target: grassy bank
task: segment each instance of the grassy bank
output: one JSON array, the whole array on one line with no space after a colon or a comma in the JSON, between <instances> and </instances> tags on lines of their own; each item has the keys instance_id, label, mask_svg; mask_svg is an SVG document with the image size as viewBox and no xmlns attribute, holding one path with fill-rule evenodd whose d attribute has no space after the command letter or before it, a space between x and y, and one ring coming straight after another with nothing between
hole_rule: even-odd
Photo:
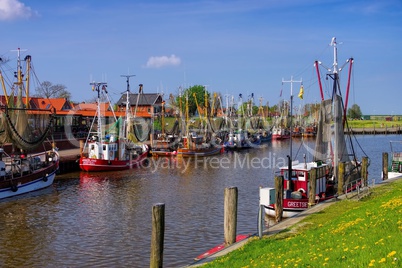
<instances>
[{"instance_id":1,"label":"grassy bank","mask_svg":"<svg viewBox=\"0 0 402 268\"><path fill-rule=\"evenodd\" d=\"M359 201L346 199L335 203L321 212L308 217L290 229L270 237L254 238L243 247L211 262L202 267L323 267L402 267L402 261L402 179L372 189L372 194Z\"/></svg>"},{"instance_id":2,"label":"grassy bank","mask_svg":"<svg viewBox=\"0 0 402 268\"><path fill-rule=\"evenodd\" d=\"M385 128L385 127L389 128L394 127L398 127L402 126L402 121L395 121L377 120L349 120L348 123L349 127L354 128Z\"/></svg>"}]
</instances>

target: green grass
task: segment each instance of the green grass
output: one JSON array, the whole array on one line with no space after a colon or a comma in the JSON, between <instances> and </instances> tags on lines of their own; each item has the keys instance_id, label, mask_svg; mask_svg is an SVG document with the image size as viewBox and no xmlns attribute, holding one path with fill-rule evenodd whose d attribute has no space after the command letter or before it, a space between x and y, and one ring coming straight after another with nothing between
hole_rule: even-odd
<instances>
[{"instance_id":1,"label":"green grass","mask_svg":"<svg viewBox=\"0 0 402 268\"><path fill-rule=\"evenodd\" d=\"M387 128L394 127L398 127L402 126L402 122L400 121L396 121L376 120L348 120L348 123L349 127L354 128L382 128L389 127Z\"/></svg>"},{"instance_id":2,"label":"green grass","mask_svg":"<svg viewBox=\"0 0 402 268\"><path fill-rule=\"evenodd\" d=\"M254 238L241 248L211 262L202 267L324 267L402 267L402 181L396 181L379 187L372 188L372 194L359 201L355 200L343 200L332 205L323 211L308 217L290 229L270 237Z\"/></svg>"}]
</instances>

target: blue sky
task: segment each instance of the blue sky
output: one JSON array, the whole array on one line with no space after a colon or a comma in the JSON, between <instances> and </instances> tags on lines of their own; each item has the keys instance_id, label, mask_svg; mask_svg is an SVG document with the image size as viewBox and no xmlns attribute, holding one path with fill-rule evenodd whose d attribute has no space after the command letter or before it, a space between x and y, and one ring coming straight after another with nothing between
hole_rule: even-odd
<instances>
[{"instance_id":1,"label":"blue sky","mask_svg":"<svg viewBox=\"0 0 402 268\"><path fill-rule=\"evenodd\" d=\"M329 44L333 36L338 40L338 57L340 66L350 57L355 58L349 105L358 104L364 114L402 114L400 79L402 75L402 2L398 0L329 0L325 1L317 0L218 1L208 0L185 1L179 0L165 1L153 0L75 1L0 0L0 31L2 38L0 45L0 56L12 59L17 54L10 51L17 48L28 49L27 54L31 55L36 72L40 80L65 85L72 94L72 101L83 101L93 99L94 93L89 85L90 81L107 81L114 101L119 100L120 93L126 90L125 78L120 75L135 74L131 79L131 90L136 91L141 82L146 93L178 94L178 88L196 85L207 85L208 90L237 97L241 92L244 100L253 93L257 106L261 97L263 104L276 105L280 100L280 92L283 88L282 98L288 99L290 95L290 83L281 84L283 79L303 80L305 92L303 100L296 98L300 83L294 83L295 107L308 103L321 101L313 63L317 59L330 68L333 60L332 48ZM347 76L347 67L341 74L343 89Z\"/></svg>"}]
</instances>

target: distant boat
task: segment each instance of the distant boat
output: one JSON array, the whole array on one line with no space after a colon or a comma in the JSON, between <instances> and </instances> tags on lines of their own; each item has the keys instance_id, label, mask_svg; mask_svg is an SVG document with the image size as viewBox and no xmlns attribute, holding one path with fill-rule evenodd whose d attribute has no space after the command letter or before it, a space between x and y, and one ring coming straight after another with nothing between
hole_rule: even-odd
<instances>
[{"instance_id":1,"label":"distant boat","mask_svg":"<svg viewBox=\"0 0 402 268\"><path fill-rule=\"evenodd\" d=\"M280 140L289 139L290 137L290 131L286 128L282 127L278 127L274 126L272 130L272 140Z\"/></svg>"},{"instance_id":2,"label":"distant boat","mask_svg":"<svg viewBox=\"0 0 402 268\"><path fill-rule=\"evenodd\" d=\"M272 140L272 132L269 130L260 130L262 131L258 131L257 134L262 143L268 142Z\"/></svg>"},{"instance_id":3,"label":"distant boat","mask_svg":"<svg viewBox=\"0 0 402 268\"><path fill-rule=\"evenodd\" d=\"M4 148L0 148L0 199L6 198L42 189L52 185L56 175L59 165L59 156L56 148L49 150L39 148L48 137L49 130L52 128L54 117L54 111L30 108L29 87L29 79L31 76L31 56L27 55L24 60L26 64L26 73L24 74L20 56L22 51L18 48L17 69L11 76L17 79L12 85L12 93L7 96L7 88L5 88L4 71L0 71L0 78L5 94L5 98L4 105L0 105L0 143L2 147L7 144L12 144L12 152L6 152Z\"/></svg>"},{"instance_id":4,"label":"distant boat","mask_svg":"<svg viewBox=\"0 0 402 268\"><path fill-rule=\"evenodd\" d=\"M188 108L188 96L186 96L186 104L185 123L185 133L182 137L182 141L180 145L177 150L177 156L182 157L203 157L215 155L222 153L224 150L222 145L213 143L212 140L214 134L211 128L209 121L208 114L205 114L205 118L200 119L204 121L205 125L204 133L200 135L196 132L194 130L190 130L190 124Z\"/></svg>"},{"instance_id":5,"label":"distant boat","mask_svg":"<svg viewBox=\"0 0 402 268\"><path fill-rule=\"evenodd\" d=\"M131 114L128 105L128 100L126 107L126 115L124 119L122 118L117 119L112 109L111 112L113 115L114 122L109 128L109 133L105 133L107 128L103 124L104 114L103 116L101 106L105 107L105 103L101 103L101 95L107 98L110 108L111 106L107 90L107 84L102 82L98 83L90 83L97 92L97 110L86 141L84 145L83 152L79 160L79 165L82 171L116 171L128 169L140 166L146 161L149 149L146 144L138 144L128 139L132 120ZM127 89L127 100L129 93Z\"/></svg>"},{"instance_id":6,"label":"distant boat","mask_svg":"<svg viewBox=\"0 0 402 268\"><path fill-rule=\"evenodd\" d=\"M297 138L302 137L303 131L302 133L302 128L299 126L297 126L293 128L292 131L292 137L296 137Z\"/></svg>"},{"instance_id":7,"label":"distant boat","mask_svg":"<svg viewBox=\"0 0 402 268\"><path fill-rule=\"evenodd\" d=\"M317 130L316 126L312 125L308 126L307 126L304 128L302 133L303 137L316 137L317 131Z\"/></svg>"},{"instance_id":8,"label":"distant boat","mask_svg":"<svg viewBox=\"0 0 402 268\"><path fill-rule=\"evenodd\" d=\"M168 132L165 127L164 102L162 102L161 119L162 130L161 133L158 133L156 139L152 140L151 148L151 152L152 156L159 156L172 157L177 155L177 150L179 143L179 122L180 121L176 120L170 132Z\"/></svg>"},{"instance_id":9,"label":"distant boat","mask_svg":"<svg viewBox=\"0 0 402 268\"><path fill-rule=\"evenodd\" d=\"M224 146L225 150L238 150L254 148L259 145L261 144L261 140L259 136L257 135L251 135L246 131L241 129L239 130L231 131L228 135L228 139L225 143L224 141Z\"/></svg>"},{"instance_id":10,"label":"distant boat","mask_svg":"<svg viewBox=\"0 0 402 268\"><path fill-rule=\"evenodd\" d=\"M291 217L308 208L309 203L310 187L313 183L315 187L315 202L320 202L337 196L337 190L336 186L339 178L338 166L340 162L345 163L345 182L354 183L352 188L347 188L348 192L361 185L361 164L357 159L354 151L348 152L346 144L352 140L344 137L345 116L347 105L344 104L340 92L337 58L336 43L334 38L331 44L334 48L334 70L328 75L333 81L333 87L334 91L329 99L324 100L322 90L321 91L322 102L320 108L320 117L318 123L318 128L314 153L314 160L310 162L291 161L291 152L288 158L288 164L280 168L279 175L283 177L283 183L282 188L284 191L282 206L284 218ZM275 216L275 202L276 189L268 187L260 188L260 204L264 206L265 213L270 216ZM312 169L316 169L316 177L312 178ZM349 59L351 68L353 59Z\"/></svg>"}]
</instances>

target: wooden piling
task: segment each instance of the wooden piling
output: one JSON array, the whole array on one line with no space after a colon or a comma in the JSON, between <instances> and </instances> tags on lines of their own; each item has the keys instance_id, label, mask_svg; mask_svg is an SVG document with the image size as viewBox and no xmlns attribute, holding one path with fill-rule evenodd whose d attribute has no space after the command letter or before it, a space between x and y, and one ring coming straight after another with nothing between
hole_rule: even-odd
<instances>
[{"instance_id":1,"label":"wooden piling","mask_svg":"<svg viewBox=\"0 0 402 268\"><path fill-rule=\"evenodd\" d=\"M368 157L362 157L362 170L361 170L363 182L363 186L368 186Z\"/></svg>"},{"instance_id":2,"label":"wooden piling","mask_svg":"<svg viewBox=\"0 0 402 268\"><path fill-rule=\"evenodd\" d=\"M150 268L159 268L163 267L163 254L164 240L165 218L165 204L161 203L153 205L152 212L152 226L151 245Z\"/></svg>"},{"instance_id":3,"label":"wooden piling","mask_svg":"<svg viewBox=\"0 0 402 268\"><path fill-rule=\"evenodd\" d=\"M308 192L309 190L308 199L309 197L308 206L309 208L315 205L315 199L317 175L317 170L316 168L312 168L310 171L309 176L309 187Z\"/></svg>"},{"instance_id":4,"label":"wooden piling","mask_svg":"<svg viewBox=\"0 0 402 268\"><path fill-rule=\"evenodd\" d=\"M383 152L382 157L382 170L383 175L382 180L387 180L388 178L388 154L387 152Z\"/></svg>"},{"instance_id":5,"label":"wooden piling","mask_svg":"<svg viewBox=\"0 0 402 268\"><path fill-rule=\"evenodd\" d=\"M345 163L343 162L339 162L338 169L338 195L344 194L347 191L344 191L344 186L345 168Z\"/></svg>"},{"instance_id":6,"label":"wooden piling","mask_svg":"<svg viewBox=\"0 0 402 268\"><path fill-rule=\"evenodd\" d=\"M238 191L237 187L231 187L229 188L225 188L224 195L224 232L225 246L230 245L236 242L237 216L237 209Z\"/></svg>"},{"instance_id":7,"label":"wooden piling","mask_svg":"<svg viewBox=\"0 0 402 268\"><path fill-rule=\"evenodd\" d=\"M275 176L275 190L276 188L275 195L276 200L275 203L275 219L277 223L281 221L282 221L283 213L283 198L284 186L283 184L284 180L283 176Z\"/></svg>"}]
</instances>

